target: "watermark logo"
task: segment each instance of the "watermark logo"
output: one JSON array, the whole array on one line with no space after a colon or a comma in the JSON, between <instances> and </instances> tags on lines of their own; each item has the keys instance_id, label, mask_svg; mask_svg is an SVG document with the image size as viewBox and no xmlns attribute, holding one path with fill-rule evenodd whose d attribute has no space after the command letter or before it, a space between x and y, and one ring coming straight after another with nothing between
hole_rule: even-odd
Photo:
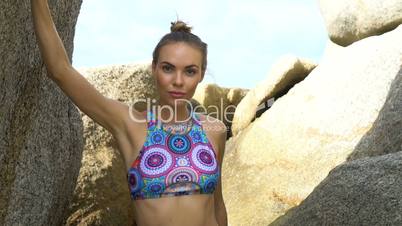
<instances>
[{"instance_id":1,"label":"watermark logo","mask_svg":"<svg viewBox=\"0 0 402 226\"><path fill-rule=\"evenodd\" d=\"M232 104L225 106L224 101L221 97L219 103L206 106L194 104L190 100L184 99L175 99L173 106L169 105L158 105L156 99L146 98L140 98L142 99L137 99L129 105L129 113L130 119L136 122L145 123L150 116L149 113L150 112L156 113L159 117L158 123L164 123L175 122L177 127L183 128L188 126L188 121L191 120L191 114L184 119L178 119L176 113L179 106L183 106L185 104L189 112L193 112L202 114L207 116L200 122L204 123L206 121L210 122L214 122L220 119L229 125L233 124L232 123L236 108L236 105L232 105ZM139 106L146 106L146 110L148 114L146 118L142 117L138 117L132 113L134 109ZM255 118L257 112L263 111L272 106L273 102L273 98L272 98L265 102L264 102L257 107L254 117ZM168 116L164 119L163 115ZM162 114L163 111L166 114ZM214 129L213 127L208 129Z\"/></svg>"}]
</instances>

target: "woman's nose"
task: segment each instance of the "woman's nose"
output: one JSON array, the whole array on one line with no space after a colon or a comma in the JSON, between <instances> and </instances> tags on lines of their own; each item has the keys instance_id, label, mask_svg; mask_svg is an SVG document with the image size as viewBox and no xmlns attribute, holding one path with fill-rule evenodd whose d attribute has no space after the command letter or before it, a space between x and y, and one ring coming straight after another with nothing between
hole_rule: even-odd
<instances>
[{"instance_id":1,"label":"woman's nose","mask_svg":"<svg viewBox=\"0 0 402 226\"><path fill-rule=\"evenodd\" d=\"M174 84L177 86L179 86L183 85L183 76L181 72L177 72L179 73L176 73L174 80Z\"/></svg>"}]
</instances>

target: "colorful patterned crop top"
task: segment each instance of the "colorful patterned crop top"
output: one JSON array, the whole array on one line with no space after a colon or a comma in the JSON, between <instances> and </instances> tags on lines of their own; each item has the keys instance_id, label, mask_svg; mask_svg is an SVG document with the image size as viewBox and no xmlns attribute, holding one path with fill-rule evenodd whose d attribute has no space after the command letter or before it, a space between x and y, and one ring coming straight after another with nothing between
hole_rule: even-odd
<instances>
[{"instance_id":1,"label":"colorful patterned crop top","mask_svg":"<svg viewBox=\"0 0 402 226\"><path fill-rule=\"evenodd\" d=\"M217 186L220 171L216 155L214 150L201 126L200 120L197 115L191 111L191 129L182 134L174 133L169 132L162 128L162 123L156 120L154 114L148 110L147 115L148 123L147 136L144 144L138 156L132 164L127 176L132 199L136 200L141 199L197 194L212 194Z\"/></svg>"}]
</instances>

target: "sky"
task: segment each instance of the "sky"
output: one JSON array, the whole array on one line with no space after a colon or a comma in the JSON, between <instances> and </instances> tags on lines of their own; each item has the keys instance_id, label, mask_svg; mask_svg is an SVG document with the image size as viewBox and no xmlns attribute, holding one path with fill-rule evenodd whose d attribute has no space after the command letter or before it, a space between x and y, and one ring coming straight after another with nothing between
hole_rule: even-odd
<instances>
[{"instance_id":1,"label":"sky","mask_svg":"<svg viewBox=\"0 0 402 226\"><path fill-rule=\"evenodd\" d=\"M85 0L82 4L77 24L74 42L73 65L76 68L144 62L151 62L153 50L162 36L170 31L170 22L175 21L177 17L193 27L192 32L197 35L208 44L208 66L203 83L215 83L223 87L237 87L250 89L265 79L272 66L281 56L289 54L312 60L318 63L322 56L328 38L326 29L319 8L317 0L200 0L156 0L152 1L140 0L122 0L118 1L102 0Z\"/></svg>"}]
</instances>

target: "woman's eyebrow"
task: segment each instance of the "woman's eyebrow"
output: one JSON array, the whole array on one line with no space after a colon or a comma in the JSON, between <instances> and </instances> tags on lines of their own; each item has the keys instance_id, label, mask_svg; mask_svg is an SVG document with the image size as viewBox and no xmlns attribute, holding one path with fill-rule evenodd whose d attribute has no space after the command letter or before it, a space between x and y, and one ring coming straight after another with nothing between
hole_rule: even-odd
<instances>
[{"instance_id":1,"label":"woman's eyebrow","mask_svg":"<svg viewBox=\"0 0 402 226\"><path fill-rule=\"evenodd\" d=\"M194 64L190 65L189 65L184 68L189 68L194 67L199 68L199 66Z\"/></svg>"},{"instance_id":2,"label":"woman's eyebrow","mask_svg":"<svg viewBox=\"0 0 402 226\"><path fill-rule=\"evenodd\" d=\"M162 61L164 62L161 62L161 64L168 64L169 66L176 67L174 65L166 61Z\"/></svg>"},{"instance_id":3,"label":"woman's eyebrow","mask_svg":"<svg viewBox=\"0 0 402 226\"><path fill-rule=\"evenodd\" d=\"M170 66L174 67L176 66L166 61L162 61L161 64L166 64ZM192 64L187 66L184 68L189 68L194 67L199 68L199 66L195 64Z\"/></svg>"}]
</instances>

